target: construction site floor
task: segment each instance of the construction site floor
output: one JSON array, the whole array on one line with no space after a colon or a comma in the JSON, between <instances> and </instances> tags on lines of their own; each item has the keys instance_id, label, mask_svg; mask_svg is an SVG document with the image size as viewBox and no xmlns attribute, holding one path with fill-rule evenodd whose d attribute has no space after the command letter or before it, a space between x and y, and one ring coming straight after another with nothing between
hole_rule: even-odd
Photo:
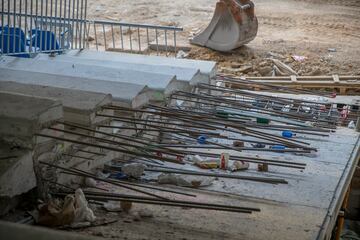
<instances>
[{"instance_id":1,"label":"construction site floor","mask_svg":"<svg viewBox=\"0 0 360 240\"><path fill-rule=\"evenodd\" d=\"M120 219L117 223L106 226L91 228L81 231L87 234L108 238L121 239L242 239L323 239L329 237L335 223L339 209L350 182L359 157L359 133L347 128L340 128L329 137L315 137L306 140L319 150L315 155L305 156L291 154L271 153L274 159L284 159L307 163L306 170L297 170L271 166L268 173L264 173L264 176L283 178L290 182L286 185L282 184L277 185L230 179L216 179L212 185L201 190L193 189L186 190L196 194L197 198L183 197L184 200L198 201L260 208L261 212L250 214L233 213L158 206L150 206L135 204L129 214L123 213L111 213L98 209L95 213L101 217L112 217ZM138 218L137 212L144 209L148 210L153 214L153 218ZM258 175L255 164L251 164L249 170L239 173L243 175ZM179 187L169 186L173 188L185 189ZM238 155L234 151L231 155Z\"/></svg>"}]
</instances>

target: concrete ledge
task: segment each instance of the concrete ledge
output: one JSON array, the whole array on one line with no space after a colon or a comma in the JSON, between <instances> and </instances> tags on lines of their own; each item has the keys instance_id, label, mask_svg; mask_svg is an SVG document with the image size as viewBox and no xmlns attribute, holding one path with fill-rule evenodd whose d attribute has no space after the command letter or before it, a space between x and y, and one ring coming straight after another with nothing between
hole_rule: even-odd
<instances>
[{"instance_id":1,"label":"concrete ledge","mask_svg":"<svg viewBox=\"0 0 360 240\"><path fill-rule=\"evenodd\" d=\"M101 120L96 121L95 112L101 109L101 107L109 104L112 102L112 98L110 94L106 94L70 89L59 88L48 86L44 86L29 84L24 84L13 82L0 82L0 87L1 91L20 94L26 94L35 97L40 97L51 98L56 99L61 101L63 105L64 115L64 121L75 122L84 125L89 126Z\"/></svg>"},{"instance_id":2,"label":"concrete ledge","mask_svg":"<svg viewBox=\"0 0 360 240\"><path fill-rule=\"evenodd\" d=\"M27 95L10 93L4 92L0 92L0 138L9 142L14 141L20 143L21 146L27 147L33 143L32 140L34 133L40 132L41 129L50 125L54 122L63 118L63 110L60 101L48 98L41 98Z\"/></svg>"}]
</instances>

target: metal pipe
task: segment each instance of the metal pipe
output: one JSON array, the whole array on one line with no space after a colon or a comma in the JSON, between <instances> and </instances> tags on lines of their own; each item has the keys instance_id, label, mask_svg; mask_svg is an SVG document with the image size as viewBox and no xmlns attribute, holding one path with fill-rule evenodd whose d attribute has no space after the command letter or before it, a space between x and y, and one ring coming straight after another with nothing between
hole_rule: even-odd
<instances>
[{"instance_id":1,"label":"metal pipe","mask_svg":"<svg viewBox=\"0 0 360 240\"><path fill-rule=\"evenodd\" d=\"M5 13L4 15L5 9L5 1L2 0L1 3L1 12L2 10L1 17L1 38L0 55L4 53L5 49L4 48L4 34L5 36L4 27L4 17Z\"/></svg>"},{"instance_id":2,"label":"metal pipe","mask_svg":"<svg viewBox=\"0 0 360 240\"><path fill-rule=\"evenodd\" d=\"M166 161L175 163L180 164L185 164L182 162L180 162L169 158L161 157L156 156L147 154L143 154L125 149L121 149L105 145L100 144L96 144L82 141L72 139L63 137L54 136L46 134L36 133L35 136L54 139L67 142L83 145L105 149L112 151L117 152L128 154L132 156L140 156L145 158L156 159L160 160L161 161Z\"/></svg>"},{"instance_id":3,"label":"metal pipe","mask_svg":"<svg viewBox=\"0 0 360 240\"><path fill-rule=\"evenodd\" d=\"M106 34L105 27L105 26L106 25L102 24L103 34L104 42L105 52L107 48Z\"/></svg>"},{"instance_id":4,"label":"metal pipe","mask_svg":"<svg viewBox=\"0 0 360 240\"><path fill-rule=\"evenodd\" d=\"M79 38L78 39L79 25L79 0L76 0L76 24L75 39L75 46L76 50L78 48L78 44Z\"/></svg>"},{"instance_id":5,"label":"metal pipe","mask_svg":"<svg viewBox=\"0 0 360 240\"><path fill-rule=\"evenodd\" d=\"M138 203L142 204L159 205L178 207L187 208L192 208L208 210L212 210L221 211L243 213L251 214L253 212L249 210L240 209L236 209L225 207L210 206L202 205L202 203L195 203L197 202L185 204L186 203L174 203L171 201L160 201L156 199L142 199L136 196L132 197L133 196L118 196L116 197L102 196L86 195L86 198L90 200L101 201L122 201ZM63 194L57 194L55 195L66 196Z\"/></svg>"},{"instance_id":6,"label":"metal pipe","mask_svg":"<svg viewBox=\"0 0 360 240\"><path fill-rule=\"evenodd\" d=\"M86 177L90 177L96 180L104 182L117 186L125 188L131 190L141 193L158 198L167 200L167 198L151 193L141 190L128 186L124 184L116 183L107 179L100 178L92 174L88 173L84 173L84 171L79 171L79 170L75 168L69 169L52 164L41 161L39 161L39 163L45 165L62 170L71 174L72 175L82 176Z\"/></svg>"},{"instance_id":7,"label":"metal pipe","mask_svg":"<svg viewBox=\"0 0 360 240\"><path fill-rule=\"evenodd\" d=\"M124 46L123 31L121 24L120 26L120 33L121 45L121 49L124 50Z\"/></svg>"},{"instance_id":8,"label":"metal pipe","mask_svg":"<svg viewBox=\"0 0 360 240\"><path fill-rule=\"evenodd\" d=\"M204 176L222 178L234 179L243 180L253 181L272 184L289 184L286 180L278 178L272 178L266 177L268 178L260 177L247 176L233 175L227 174L211 173L192 171L178 170L162 169L146 168L145 171L154 172L158 172L176 174L192 175L197 176Z\"/></svg>"}]
</instances>

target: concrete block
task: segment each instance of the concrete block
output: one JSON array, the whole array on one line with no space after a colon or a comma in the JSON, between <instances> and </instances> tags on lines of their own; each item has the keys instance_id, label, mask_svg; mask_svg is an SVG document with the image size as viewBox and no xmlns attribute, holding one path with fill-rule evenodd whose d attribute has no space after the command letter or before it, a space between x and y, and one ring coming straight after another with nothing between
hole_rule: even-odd
<instances>
[{"instance_id":1,"label":"concrete block","mask_svg":"<svg viewBox=\"0 0 360 240\"><path fill-rule=\"evenodd\" d=\"M48 98L41 98L27 95L10 93L4 92L0 92L0 138L8 142L16 142L18 146L29 147L34 144L33 141L33 135L41 131L42 129L51 125L56 121L61 120L63 117L62 105L60 101Z\"/></svg>"},{"instance_id":2,"label":"concrete block","mask_svg":"<svg viewBox=\"0 0 360 240\"><path fill-rule=\"evenodd\" d=\"M94 66L99 66L118 69L146 72L147 73L153 73L169 75L175 75L178 81L181 81L189 84L190 85L195 85L200 82L201 82L202 78L199 69L173 66L159 65L147 64L135 62L136 63L127 62L120 59L115 58L111 60L104 60L100 61L94 58L78 57L72 55L64 54L53 56L46 54L40 54L35 58L39 60L44 60L58 62L70 62L74 64L82 64Z\"/></svg>"},{"instance_id":3,"label":"concrete block","mask_svg":"<svg viewBox=\"0 0 360 240\"><path fill-rule=\"evenodd\" d=\"M9 57L5 56L1 58L0 66L6 68L16 70L22 70L43 73L54 74L62 76L95 79L101 81L110 81L122 83L140 84L148 87L153 90L157 90L168 94L175 90L180 89L185 83L177 80L175 75L169 75L145 72L132 70L111 68L95 65L91 65L77 64L69 62L59 62L43 60Z\"/></svg>"},{"instance_id":4,"label":"concrete block","mask_svg":"<svg viewBox=\"0 0 360 240\"><path fill-rule=\"evenodd\" d=\"M83 125L90 126L103 120L99 117L96 117L96 112L100 110L102 106L108 105L112 103L112 98L110 94L96 93L87 91L83 91L71 89L58 88L49 86L43 86L31 84L25 84L13 82L0 82L0 90L7 92L25 94L36 97L52 98L61 101L63 106L64 116L64 120L67 121L77 123Z\"/></svg>"},{"instance_id":5,"label":"concrete block","mask_svg":"<svg viewBox=\"0 0 360 240\"><path fill-rule=\"evenodd\" d=\"M168 57L153 56L145 55L124 53L112 52L100 52L92 50L80 50L82 51L74 50L67 51L67 55L79 57L89 59L97 59L98 61L107 60L120 62L135 63L148 64L154 66L172 66L186 68L191 68L200 70L200 73L209 79L216 77L216 62L187 59L179 59Z\"/></svg>"},{"instance_id":6,"label":"concrete block","mask_svg":"<svg viewBox=\"0 0 360 240\"><path fill-rule=\"evenodd\" d=\"M60 88L78 90L88 92L102 93L111 95L115 104L121 105L123 104L138 107L146 104L150 100L159 98L163 98L161 93L158 94L151 91L144 85L128 83L122 83L110 81L101 81L93 79L80 77L71 77L60 75L35 72L30 70L17 70L0 67L0 81L6 82L10 81L19 83L53 87Z\"/></svg>"}]
</instances>

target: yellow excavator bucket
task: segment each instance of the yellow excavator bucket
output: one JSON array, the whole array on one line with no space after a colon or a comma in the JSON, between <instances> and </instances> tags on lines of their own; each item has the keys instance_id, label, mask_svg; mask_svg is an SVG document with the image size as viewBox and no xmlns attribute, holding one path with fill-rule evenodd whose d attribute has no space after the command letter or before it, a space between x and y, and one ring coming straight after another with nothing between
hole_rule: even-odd
<instances>
[{"instance_id":1,"label":"yellow excavator bucket","mask_svg":"<svg viewBox=\"0 0 360 240\"><path fill-rule=\"evenodd\" d=\"M220 0L216 5L215 13L208 27L189 41L193 44L207 47L218 51L225 52L235 49L251 41L256 37L258 28L258 22L254 10L254 4L249 0Z\"/></svg>"}]
</instances>

